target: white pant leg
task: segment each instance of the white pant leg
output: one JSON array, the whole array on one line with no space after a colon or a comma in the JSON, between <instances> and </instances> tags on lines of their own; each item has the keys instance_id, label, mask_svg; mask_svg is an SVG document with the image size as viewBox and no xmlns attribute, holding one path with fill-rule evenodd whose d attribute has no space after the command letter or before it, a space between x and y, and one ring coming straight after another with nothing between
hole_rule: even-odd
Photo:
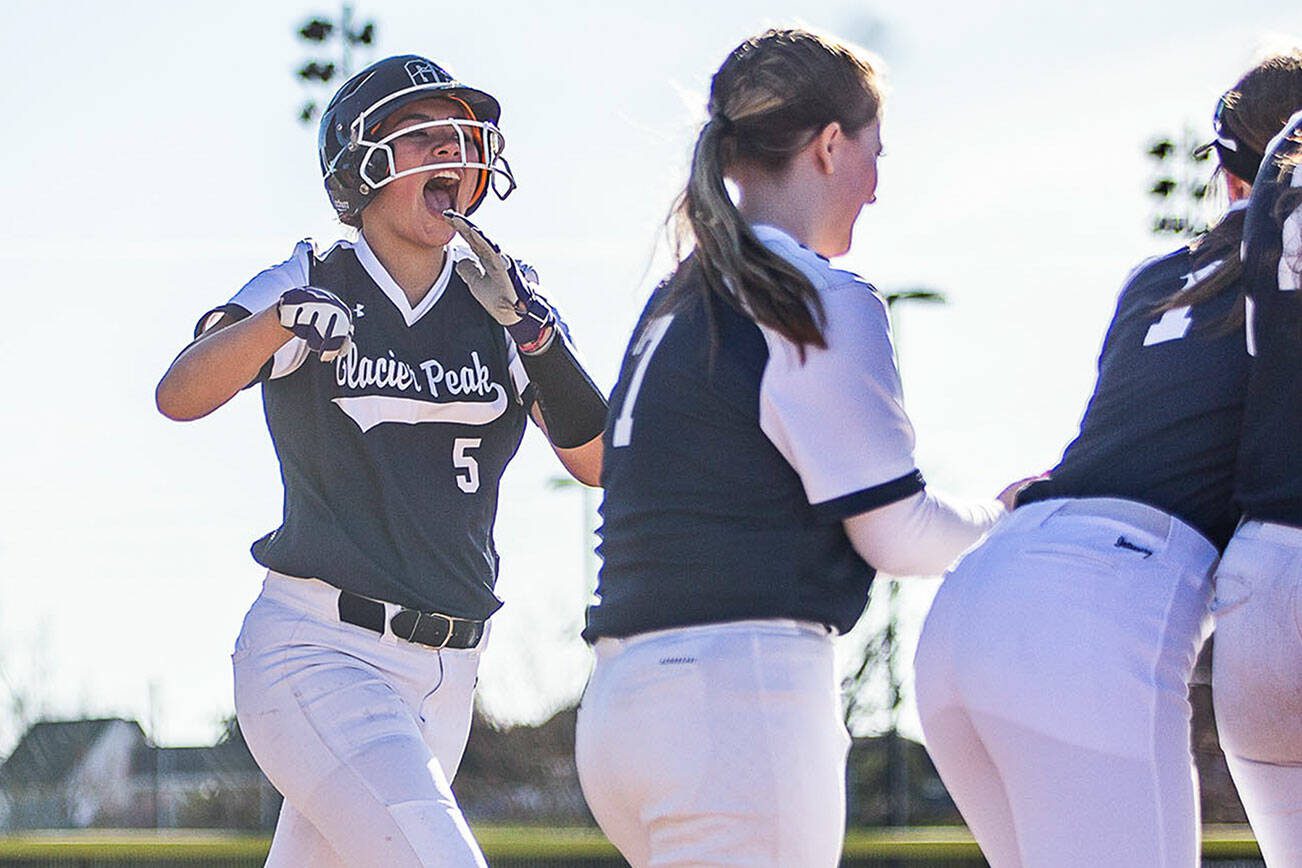
<instances>
[{"instance_id":1,"label":"white pant leg","mask_svg":"<svg viewBox=\"0 0 1302 868\"><path fill-rule=\"evenodd\" d=\"M305 865L314 868L348 868L326 838L286 799L282 804L266 862L264 868L300 868Z\"/></svg>"},{"instance_id":2,"label":"white pant leg","mask_svg":"<svg viewBox=\"0 0 1302 868\"><path fill-rule=\"evenodd\" d=\"M1015 835L1021 864L1032 866L1194 866L1198 859L1198 802L1192 756L1187 681L1204 634L1214 548L1188 528L1172 520L1169 539L1107 517L1080 514L1085 507L1108 513L1109 500L1063 510L1062 500L1020 508L947 577L919 644L918 696L924 724L955 720L961 710L985 753L972 761L960 750L940 748L932 755L965 816L985 814L985 826L998 822L998 813L977 802L990 788L986 756L994 763L1013 825L992 838L973 827L987 854L1014 866L1007 841ZM933 688L923 679L940 678Z\"/></svg>"},{"instance_id":3,"label":"white pant leg","mask_svg":"<svg viewBox=\"0 0 1302 868\"><path fill-rule=\"evenodd\" d=\"M1213 667L1213 697L1220 740L1233 778L1269 867L1302 865L1302 530L1250 522L1239 529L1217 571L1214 610L1216 626Z\"/></svg>"},{"instance_id":4,"label":"white pant leg","mask_svg":"<svg viewBox=\"0 0 1302 868\"><path fill-rule=\"evenodd\" d=\"M646 866L835 866L839 861L845 821L844 775L849 739L842 722L830 637L820 629L779 622L740 622L655 632L624 640L598 640L596 666L579 710L576 757L585 797L604 832L635 868Z\"/></svg>"},{"instance_id":5,"label":"white pant leg","mask_svg":"<svg viewBox=\"0 0 1302 868\"><path fill-rule=\"evenodd\" d=\"M271 580L247 618L234 657L237 716L250 749L268 777L287 800L350 866L484 866L484 860L452 795L449 772L429 743L438 719L431 714L441 706L464 706L446 742L448 759L458 763L466 732L459 719L468 716L473 693L473 668L461 665L450 679L445 654L332 621L298 602L282 585L272 588ZM320 848L302 824L286 825L287 833L303 832L273 846L287 865ZM474 660L473 652L450 652ZM431 694L445 693L436 703Z\"/></svg>"},{"instance_id":6,"label":"white pant leg","mask_svg":"<svg viewBox=\"0 0 1302 868\"><path fill-rule=\"evenodd\" d=\"M914 660L916 701L928 751L942 780L992 868L1022 868L1012 809L1008 801L1008 792L1000 770L989 753L958 693L951 647L953 630L963 629L961 609L945 599L957 588L956 582L945 582L940 588L921 633ZM979 558L978 551L968 557Z\"/></svg>"}]
</instances>

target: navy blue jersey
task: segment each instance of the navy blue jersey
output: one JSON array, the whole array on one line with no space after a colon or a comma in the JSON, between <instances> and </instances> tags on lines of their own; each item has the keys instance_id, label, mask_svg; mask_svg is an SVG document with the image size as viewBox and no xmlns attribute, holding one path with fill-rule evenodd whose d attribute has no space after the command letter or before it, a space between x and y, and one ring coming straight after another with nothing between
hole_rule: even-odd
<instances>
[{"instance_id":1,"label":"navy blue jersey","mask_svg":"<svg viewBox=\"0 0 1302 868\"><path fill-rule=\"evenodd\" d=\"M1253 187L1244 233L1244 270L1249 303L1249 339L1254 358L1249 384L1238 473L1237 496L1248 518L1302 527L1302 292L1302 171L1297 165L1302 148L1302 115L1300 111L1272 143Z\"/></svg>"},{"instance_id":2,"label":"navy blue jersey","mask_svg":"<svg viewBox=\"0 0 1302 868\"><path fill-rule=\"evenodd\" d=\"M425 299L414 310L363 240L339 243L318 259L303 242L288 261L255 277L222 310L240 316L270 307L285 289L308 284L330 290L353 309L354 335L351 353L325 364L296 338L279 350L262 373L264 408L284 481L283 525L253 544L254 559L270 569L293 576L316 578L350 591L413 608L476 619L486 618L501 605L493 592L498 563L492 534L500 476L521 442L526 415L523 393L527 383L508 336L474 299L452 265L469 251L452 246L443 272Z\"/></svg>"},{"instance_id":3,"label":"navy blue jersey","mask_svg":"<svg viewBox=\"0 0 1302 868\"><path fill-rule=\"evenodd\" d=\"M1240 297L1237 283L1203 304L1157 313L1158 304L1211 271L1219 262L1209 263L1195 273L1194 255L1185 248L1138 267L1124 286L1100 356L1098 381L1075 438L1048 480L1033 483L1019 496L1019 504L1053 498L1115 497L1145 503L1180 518L1223 549L1239 520L1233 501L1234 472L1248 364L1242 329L1225 330L1221 321Z\"/></svg>"},{"instance_id":4,"label":"navy blue jersey","mask_svg":"<svg viewBox=\"0 0 1302 868\"><path fill-rule=\"evenodd\" d=\"M604 445L601 569L597 603L589 610L585 637L618 636L677 626L756 618L794 618L821 622L848 632L863 611L873 571L852 549L842 519L910 496L924 488L913 458L913 430L903 410L884 302L871 286L849 273L836 270L778 230L757 225L756 235L809 276L825 305L827 348L807 347L803 363L794 344L719 300L706 301L700 293L671 315L651 317L667 283L652 298L635 331L611 398ZM690 258L670 281L700 280ZM718 329L718 345L711 351L711 315Z\"/></svg>"}]
</instances>

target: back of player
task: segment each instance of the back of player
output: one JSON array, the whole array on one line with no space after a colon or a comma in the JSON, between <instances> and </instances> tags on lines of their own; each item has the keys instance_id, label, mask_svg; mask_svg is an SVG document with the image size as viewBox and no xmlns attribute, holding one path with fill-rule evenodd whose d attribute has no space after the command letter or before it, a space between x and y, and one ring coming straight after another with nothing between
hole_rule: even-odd
<instances>
[{"instance_id":1,"label":"back of player","mask_svg":"<svg viewBox=\"0 0 1302 868\"><path fill-rule=\"evenodd\" d=\"M1280 128L1292 105L1268 60L1245 75L1221 101L1215 121L1231 210L1210 233L1191 247L1141 265L1124 286L1100 356L1098 381L1076 438L1048 479L1033 483L1020 494L1016 511L945 578L924 628L915 658L918 705L929 749L941 775L992 866L1193 866L1199 857L1198 797L1190 746L1189 677L1206 632L1213 568L1238 519L1232 496L1249 361L1243 342L1239 243L1254 164L1244 163Z\"/></svg>"},{"instance_id":2,"label":"back of player","mask_svg":"<svg viewBox=\"0 0 1302 868\"><path fill-rule=\"evenodd\" d=\"M1253 188L1244 235L1245 282L1250 305L1249 345L1253 355L1240 456L1237 493L1245 520L1229 545L1216 574L1213 694L1221 746L1266 861L1271 867L1302 865L1302 352L1302 140L1302 112L1298 112L1268 150ZM1291 55L1294 68L1302 75L1302 50ZM1301 89L1296 107L1302 109Z\"/></svg>"},{"instance_id":3,"label":"back of player","mask_svg":"<svg viewBox=\"0 0 1302 868\"><path fill-rule=\"evenodd\" d=\"M595 646L596 663L579 711L576 754L583 791L602 829L633 865L833 866L838 863L844 826L845 731L834 664L832 634L850 629L864 609L874 564L912 575L942 569L1003 512L997 503L958 508L926 490L913 460L913 430L902 407L884 300L860 277L832 268L825 257L845 253L858 211L874 199L880 138L878 77L868 59L854 49L804 31L771 31L738 46L713 78L709 120L699 137L682 212L697 249L653 295L629 346L611 404L603 472L602 574L584 636ZM724 185L725 175L737 184L741 199L735 207Z\"/></svg>"}]
</instances>

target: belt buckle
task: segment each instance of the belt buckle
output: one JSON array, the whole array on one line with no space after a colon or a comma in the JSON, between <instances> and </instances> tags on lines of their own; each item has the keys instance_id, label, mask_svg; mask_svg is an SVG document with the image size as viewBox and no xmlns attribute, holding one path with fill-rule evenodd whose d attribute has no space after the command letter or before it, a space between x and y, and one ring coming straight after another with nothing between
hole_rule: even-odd
<instances>
[{"instance_id":1,"label":"belt buckle","mask_svg":"<svg viewBox=\"0 0 1302 868\"><path fill-rule=\"evenodd\" d=\"M427 614L430 617L438 617L444 619L447 623L447 631L443 642L437 646L426 646L439 650L445 649L453 637L454 627L454 618L440 613L420 613L423 615ZM420 622L420 618L418 615L417 626Z\"/></svg>"}]
</instances>

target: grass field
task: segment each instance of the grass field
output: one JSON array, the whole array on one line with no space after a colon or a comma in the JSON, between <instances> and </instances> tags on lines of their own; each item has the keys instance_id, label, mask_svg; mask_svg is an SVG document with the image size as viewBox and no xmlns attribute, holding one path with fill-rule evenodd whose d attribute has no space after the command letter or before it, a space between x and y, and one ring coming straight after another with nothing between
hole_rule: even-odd
<instances>
[{"instance_id":1,"label":"grass field","mask_svg":"<svg viewBox=\"0 0 1302 868\"><path fill-rule=\"evenodd\" d=\"M269 840L263 836L229 832L194 830L64 830L0 836L0 865L41 861L56 863L139 863L143 862L242 863L259 864L266 854ZM480 825L474 829L489 861L502 860L543 865L572 865L617 859L617 852L596 829ZM979 859L979 851L967 830L961 827L918 827L893 829L853 829L848 832L844 852L847 862L890 860L923 865L933 862ZM1204 856L1209 859L1252 859L1260 853L1247 826L1209 826L1204 829Z\"/></svg>"}]
</instances>

